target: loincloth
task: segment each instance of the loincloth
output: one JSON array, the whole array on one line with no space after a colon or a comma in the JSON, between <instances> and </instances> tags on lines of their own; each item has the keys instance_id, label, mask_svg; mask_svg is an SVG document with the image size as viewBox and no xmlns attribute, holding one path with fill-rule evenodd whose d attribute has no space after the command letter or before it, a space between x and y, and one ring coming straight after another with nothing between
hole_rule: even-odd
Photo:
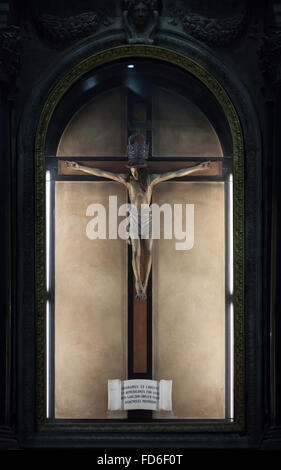
<instances>
[{"instance_id":1,"label":"loincloth","mask_svg":"<svg viewBox=\"0 0 281 470\"><path fill-rule=\"evenodd\" d=\"M148 206L144 206L141 210L133 209L130 210L130 215L129 232L131 238L142 238L147 239L151 236L152 230L152 209Z\"/></svg>"}]
</instances>

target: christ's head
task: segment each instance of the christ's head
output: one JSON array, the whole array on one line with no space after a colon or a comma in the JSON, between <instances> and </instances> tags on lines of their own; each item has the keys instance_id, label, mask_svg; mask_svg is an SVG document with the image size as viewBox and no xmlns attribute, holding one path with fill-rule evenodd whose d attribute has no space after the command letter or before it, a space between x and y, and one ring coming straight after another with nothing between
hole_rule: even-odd
<instances>
[{"instance_id":1,"label":"christ's head","mask_svg":"<svg viewBox=\"0 0 281 470\"><path fill-rule=\"evenodd\" d=\"M133 178L134 179L137 181L139 177L139 168L135 167L130 167L130 171L131 175Z\"/></svg>"},{"instance_id":2,"label":"christ's head","mask_svg":"<svg viewBox=\"0 0 281 470\"><path fill-rule=\"evenodd\" d=\"M148 171L147 166L140 166L142 167L134 166L130 166L128 169L127 177L127 181L138 181L141 187L144 191L147 189L148 181Z\"/></svg>"}]
</instances>

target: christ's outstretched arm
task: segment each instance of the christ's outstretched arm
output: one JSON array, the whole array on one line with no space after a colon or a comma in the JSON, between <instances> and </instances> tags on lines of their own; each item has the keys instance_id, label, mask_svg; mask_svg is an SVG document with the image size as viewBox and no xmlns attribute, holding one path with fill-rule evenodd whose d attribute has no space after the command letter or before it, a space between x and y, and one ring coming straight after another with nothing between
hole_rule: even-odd
<instances>
[{"instance_id":1,"label":"christ's outstretched arm","mask_svg":"<svg viewBox=\"0 0 281 470\"><path fill-rule=\"evenodd\" d=\"M151 175L151 178L150 187L152 187L162 182L170 180L170 179L183 177L195 172L207 169L207 168L211 166L209 160L208 162L204 162L194 166L189 167L174 171L164 173L160 174Z\"/></svg>"},{"instance_id":2,"label":"christ's outstretched arm","mask_svg":"<svg viewBox=\"0 0 281 470\"><path fill-rule=\"evenodd\" d=\"M81 165L76 162L71 162L67 161L66 163L67 167L72 169L75 170L82 171L89 174L96 176L113 180L126 185L126 181L125 176L124 174L114 173L87 166Z\"/></svg>"},{"instance_id":3,"label":"christ's outstretched arm","mask_svg":"<svg viewBox=\"0 0 281 470\"><path fill-rule=\"evenodd\" d=\"M161 182L170 180L171 179L186 176L194 172L206 169L211 166L209 160L208 162L204 162L197 165L191 167L185 168L175 171L159 174L151 175L150 184L150 188L151 188ZM147 258L146 263L145 274L145 278L143 286L143 298L145 298L151 269L152 259L152 254L153 240L151 234L150 237L146 242Z\"/></svg>"}]
</instances>

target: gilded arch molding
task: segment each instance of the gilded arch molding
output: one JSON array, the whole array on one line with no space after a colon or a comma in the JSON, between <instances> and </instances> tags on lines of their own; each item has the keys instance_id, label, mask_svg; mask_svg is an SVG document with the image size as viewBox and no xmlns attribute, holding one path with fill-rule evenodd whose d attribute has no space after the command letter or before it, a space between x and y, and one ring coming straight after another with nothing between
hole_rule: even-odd
<instances>
[{"instance_id":1,"label":"gilded arch molding","mask_svg":"<svg viewBox=\"0 0 281 470\"><path fill-rule=\"evenodd\" d=\"M227 93L220 83L209 72L196 62L184 55L162 47L146 45L117 46L103 51L90 56L78 64L55 85L46 101L40 116L35 139L35 210L36 214L35 237L35 278L36 300L37 368L37 422L40 427L45 423L45 387L46 383L45 370L45 275L45 144L48 127L55 109L61 99L71 86L87 73L95 68L116 60L137 57L158 60L177 66L199 79L211 92L216 98L225 113L231 131L233 144L234 186L234 302L235 319L234 348L235 355L234 384L235 416L234 423L223 423L202 425L187 423L152 423L148 425L136 424L129 424L113 425L113 429L120 432L135 431L155 432L160 431L233 431L243 429L244 423L244 280L244 166L243 157L244 153L242 131L239 119L233 104ZM88 428L83 425L83 430L110 431L110 425L88 424Z\"/></svg>"}]
</instances>

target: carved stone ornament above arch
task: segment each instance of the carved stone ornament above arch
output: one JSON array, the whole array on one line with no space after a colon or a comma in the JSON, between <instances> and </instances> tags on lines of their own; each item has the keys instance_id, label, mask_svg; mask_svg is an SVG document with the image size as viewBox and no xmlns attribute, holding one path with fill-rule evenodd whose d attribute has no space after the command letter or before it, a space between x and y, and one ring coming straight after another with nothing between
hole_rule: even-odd
<instances>
[{"instance_id":1,"label":"carved stone ornament above arch","mask_svg":"<svg viewBox=\"0 0 281 470\"><path fill-rule=\"evenodd\" d=\"M246 5L242 2L238 2L238 5L233 9L230 15L221 17L218 12L213 11L208 11L208 13L199 13L192 11L185 1L180 0L175 2L170 2L169 12L171 17L170 22L173 26L181 25L182 29L189 35L207 44L215 46L226 46L237 40L243 34L246 24L247 16L248 14Z\"/></svg>"},{"instance_id":2,"label":"carved stone ornament above arch","mask_svg":"<svg viewBox=\"0 0 281 470\"><path fill-rule=\"evenodd\" d=\"M125 42L132 44L154 44L157 39L157 32L167 31L185 36L190 36L206 44L217 47L226 47L239 39L245 31L250 16L250 7L242 0L236 1L234 6L231 2L224 2L223 10L217 5L209 6L209 2L203 0L196 2L178 0L174 1L166 0L113 0L79 3L74 8L72 4L63 9L53 2L44 2L43 0L32 8L31 18L39 35L52 46L58 45L66 46L85 38L102 34L110 35L117 32L123 33Z\"/></svg>"},{"instance_id":3,"label":"carved stone ornament above arch","mask_svg":"<svg viewBox=\"0 0 281 470\"><path fill-rule=\"evenodd\" d=\"M161 4L160 0L123 0L123 22L126 33L127 41L130 43L142 43L153 44L154 41L153 37L158 25L161 8Z\"/></svg>"},{"instance_id":4,"label":"carved stone ornament above arch","mask_svg":"<svg viewBox=\"0 0 281 470\"><path fill-rule=\"evenodd\" d=\"M99 8L94 11L81 13L80 14L64 17L46 13L42 13L35 16L34 20L40 34L49 41L55 43L61 43L74 42L91 35L97 32L101 24L108 26L112 23L107 13L106 8Z\"/></svg>"},{"instance_id":5,"label":"carved stone ornament above arch","mask_svg":"<svg viewBox=\"0 0 281 470\"><path fill-rule=\"evenodd\" d=\"M22 59L23 45L21 32L19 26L11 25L0 31L0 81L3 82L9 83L10 80L14 80L20 72L22 64Z\"/></svg>"}]
</instances>

